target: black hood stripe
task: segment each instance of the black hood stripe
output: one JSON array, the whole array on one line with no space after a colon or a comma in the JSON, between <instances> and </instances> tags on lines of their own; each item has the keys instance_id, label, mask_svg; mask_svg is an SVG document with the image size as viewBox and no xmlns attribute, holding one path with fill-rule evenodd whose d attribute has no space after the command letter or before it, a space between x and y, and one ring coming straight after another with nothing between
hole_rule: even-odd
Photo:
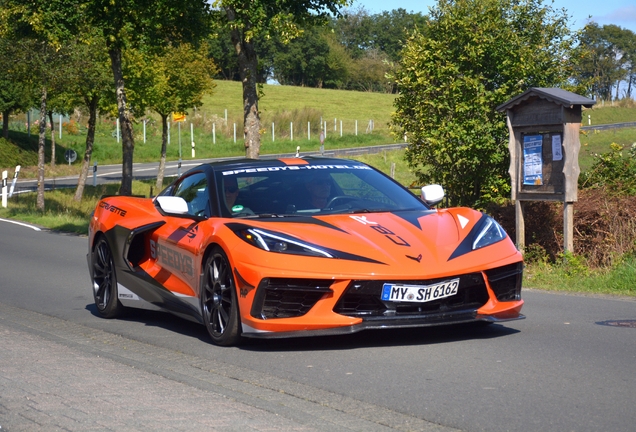
<instances>
[{"instance_id":1,"label":"black hood stripe","mask_svg":"<svg viewBox=\"0 0 636 432\"><path fill-rule=\"evenodd\" d=\"M386 265L385 263L369 258L362 256L341 251L334 249L329 248L310 242L303 240L306 243L312 246L323 250L331 254L334 258L355 261L363 262ZM226 223L225 225L234 232L252 228L259 229L263 229L263 228L242 223ZM291 237L291 235L286 233L279 233L282 235L286 235ZM274 253L281 253L279 252L271 252Z\"/></svg>"},{"instance_id":2,"label":"black hood stripe","mask_svg":"<svg viewBox=\"0 0 636 432\"><path fill-rule=\"evenodd\" d=\"M486 216L487 215L483 214L479 220L473 227L464 239L450 256L448 259L448 261L473 251L472 246L474 240L476 235L483 227Z\"/></svg>"},{"instance_id":3,"label":"black hood stripe","mask_svg":"<svg viewBox=\"0 0 636 432\"><path fill-rule=\"evenodd\" d=\"M390 212L394 215L410 223L420 230L422 229L419 220L421 217L437 213L437 210L428 210L426 211L416 210L414 211L396 211Z\"/></svg>"}]
</instances>

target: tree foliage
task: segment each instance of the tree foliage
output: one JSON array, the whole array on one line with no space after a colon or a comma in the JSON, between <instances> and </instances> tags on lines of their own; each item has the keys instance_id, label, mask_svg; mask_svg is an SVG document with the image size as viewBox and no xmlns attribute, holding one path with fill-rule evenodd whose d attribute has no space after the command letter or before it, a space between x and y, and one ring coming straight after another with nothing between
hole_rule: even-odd
<instances>
[{"instance_id":1,"label":"tree foliage","mask_svg":"<svg viewBox=\"0 0 636 432\"><path fill-rule=\"evenodd\" d=\"M507 129L504 116L494 110L497 106L531 87L550 87L564 84L569 72L565 61L571 48L566 13L543 5L540 0L442 0L431 11L430 22L425 32L417 32L408 41L402 53L403 57L396 78L400 95L396 100L392 128L398 136L406 135L410 144L405 155L422 183L439 183L443 185L452 204L481 206L487 202L506 196L509 191Z\"/></svg>"},{"instance_id":2,"label":"tree foliage","mask_svg":"<svg viewBox=\"0 0 636 432\"><path fill-rule=\"evenodd\" d=\"M192 108L196 108L202 105L203 96L211 91L214 86L212 76L217 72L214 64L208 57L208 47L204 44L197 49L188 43L168 48L161 56L156 54L146 59L145 65L133 67L137 70L146 70L141 75L143 82L138 83L133 79L131 83L133 88L139 89L145 101L144 106L158 113L162 120L162 140L159 170L156 183L157 191L161 190L163 181L166 158L168 127L168 119L172 112L182 112L186 113ZM130 69L128 64L125 69Z\"/></svg>"},{"instance_id":3,"label":"tree foliage","mask_svg":"<svg viewBox=\"0 0 636 432\"><path fill-rule=\"evenodd\" d=\"M580 60L576 63L574 78L577 83L586 87L588 95L603 100L620 99L620 90L622 81L627 83L624 96L631 97L632 88L636 79L636 34L630 30L614 25L608 25L600 26L595 23L590 23L581 31L580 43L576 53Z\"/></svg>"},{"instance_id":4,"label":"tree foliage","mask_svg":"<svg viewBox=\"0 0 636 432\"><path fill-rule=\"evenodd\" d=\"M15 112L25 111L35 104L35 92L30 77L29 71L24 62L26 56L30 54L24 49L26 45L24 42L12 39L8 37L0 37L0 52L4 54L0 56L0 114L2 114L2 136L6 139L8 139L9 116Z\"/></svg>"},{"instance_id":5,"label":"tree foliage","mask_svg":"<svg viewBox=\"0 0 636 432\"><path fill-rule=\"evenodd\" d=\"M346 6L349 0L216 0L215 5L225 11L224 24L228 29L237 57L239 69L239 76L243 86L244 124L244 143L247 157L258 158L260 151L260 115L258 107L257 74L259 64L255 41L260 39L267 40L273 37L278 38L285 43L301 34L301 27L307 23L324 21L329 13L337 15L340 7Z\"/></svg>"}]
</instances>

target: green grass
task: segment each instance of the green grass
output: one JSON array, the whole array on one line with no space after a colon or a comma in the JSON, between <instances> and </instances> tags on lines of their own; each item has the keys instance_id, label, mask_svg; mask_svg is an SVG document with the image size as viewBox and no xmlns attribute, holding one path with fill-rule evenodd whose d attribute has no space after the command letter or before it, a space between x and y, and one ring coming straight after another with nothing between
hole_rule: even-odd
<instances>
[{"instance_id":1,"label":"green grass","mask_svg":"<svg viewBox=\"0 0 636 432\"><path fill-rule=\"evenodd\" d=\"M528 264L525 269L524 280L524 286L551 291L561 291L577 293L600 294L605 294L625 296L636 296L636 257L626 257L617 265L609 269L597 269L591 270L575 259L570 262L565 260L557 264L550 264L541 262Z\"/></svg>"},{"instance_id":2,"label":"green grass","mask_svg":"<svg viewBox=\"0 0 636 432\"><path fill-rule=\"evenodd\" d=\"M336 125L339 131L339 123L342 119L344 133L354 134L355 120L358 120L358 132L363 134L370 119L374 120L376 132L388 134L388 125L393 108L394 95L390 94L313 88L275 85L267 85L263 86L263 94L259 104L264 126L270 127L271 119L275 113L283 110L290 111L309 107L318 110L323 117L323 121L327 121L328 133L333 133L334 119L337 119ZM242 123L243 110L242 105L242 90L241 83L233 81L216 81L217 86L214 90L212 95L205 98L204 104L199 111L202 116L205 112L206 120L213 116L218 119L224 119L226 108L228 112L228 123Z\"/></svg>"},{"instance_id":3,"label":"green grass","mask_svg":"<svg viewBox=\"0 0 636 432\"><path fill-rule=\"evenodd\" d=\"M582 113L582 122L583 126L588 126L588 115L592 126L596 125L631 122L636 122L636 103L621 102L619 103L603 103L597 103L592 109L584 109Z\"/></svg>"},{"instance_id":4,"label":"green grass","mask_svg":"<svg viewBox=\"0 0 636 432\"><path fill-rule=\"evenodd\" d=\"M579 157L580 170L584 171L592 165L593 161L592 154L608 153L610 150L610 145L613 143L619 144L626 148L630 147L636 143L636 128L624 128L620 129L597 131L585 131L580 134L581 149Z\"/></svg>"}]
</instances>

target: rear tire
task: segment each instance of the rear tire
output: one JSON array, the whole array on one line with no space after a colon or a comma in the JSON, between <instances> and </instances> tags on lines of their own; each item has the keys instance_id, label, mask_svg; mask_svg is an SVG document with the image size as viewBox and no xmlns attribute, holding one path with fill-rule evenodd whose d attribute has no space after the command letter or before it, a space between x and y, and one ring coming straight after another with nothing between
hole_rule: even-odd
<instances>
[{"instance_id":1,"label":"rear tire","mask_svg":"<svg viewBox=\"0 0 636 432\"><path fill-rule=\"evenodd\" d=\"M204 276L200 294L202 315L207 330L211 337L214 344L221 346L228 346L235 345L241 340L239 318L239 311L235 284L231 267L229 261L221 248L215 247L205 262L204 271Z\"/></svg>"},{"instance_id":2,"label":"rear tire","mask_svg":"<svg viewBox=\"0 0 636 432\"><path fill-rule=\"evenodd\" d=\"M114 318L121 314L124 308L118 300L117 282L112 252L105 238L101 237L96 244L93 250L93 257L92 261L93 271L93 294L98 313L105 318Z\"/></svg>"}]
</instances>

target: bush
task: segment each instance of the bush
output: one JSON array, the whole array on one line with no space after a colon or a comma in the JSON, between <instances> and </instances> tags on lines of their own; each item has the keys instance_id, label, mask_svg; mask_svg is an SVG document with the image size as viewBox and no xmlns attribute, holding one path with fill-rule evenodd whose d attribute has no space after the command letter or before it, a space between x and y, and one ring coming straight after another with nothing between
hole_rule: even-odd
<instances>
[{"instance_id":1,"label":"bush","mask_svg":"<svg viewBox=\"0 0 636 432\"><path fill-rule=\"evenodd\" d=\"M625 196L636 194L636 142L629 148L626 155L624 155L624 147L613 142L610 146L610 152L602 154L593 154L594 161L591 168L582 174L579 179L579 186L581 189L590 188L602 188L613 194Z\"/></svg>"},{"instance_id":2,"label":"bush","mask_svg":"<svg viewBox=\"0 0 636 432\"><path fill-rule=\"evenodd\" d=\"M582 259L592 268L612 267L629 255L636 254L636 196L620 196L610 193L603 187L579 191L578 201L574 205L574 254ZM527 202L524 208L526 238L525 239L526 249L525 258L530 262L547 262L556 263L561 262L564 256L563 243L563 204L554 202ZM513 239L516 238L514 205L508 204L501 206L491 206L488 210L502 225Z\"/></svg>"}]
</instances>

